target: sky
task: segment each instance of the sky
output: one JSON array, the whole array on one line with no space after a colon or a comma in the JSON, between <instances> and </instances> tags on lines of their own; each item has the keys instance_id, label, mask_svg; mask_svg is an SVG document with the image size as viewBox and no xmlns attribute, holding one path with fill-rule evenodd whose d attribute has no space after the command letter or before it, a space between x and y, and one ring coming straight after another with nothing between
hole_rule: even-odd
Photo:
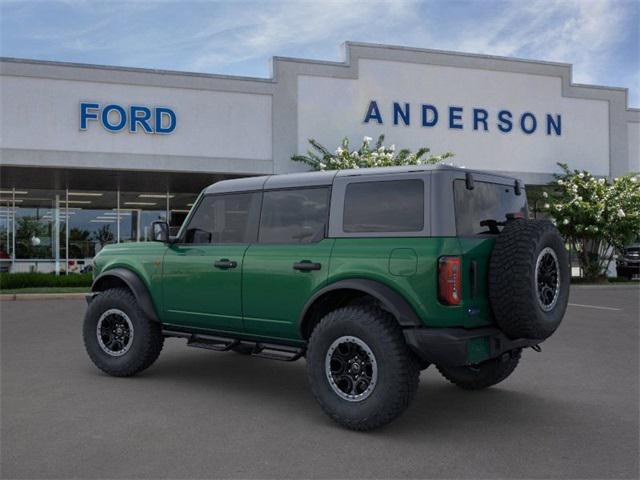
<instances>
[{"instance_id":1,"label":"sky","mask_svg":"<svg viewBox=\"0 0 640 480\"><path fill-rule=\"evenodd\" d=\"M553 0L391 1L320 0L310 1L184 1L0 0L0 56L259 77L270 77L269 59L275 56L341 61L343 41L358 41L572 63L574 83L629 87L629 106L640 107L640 0Z\"/></svg>"}]
</instances>

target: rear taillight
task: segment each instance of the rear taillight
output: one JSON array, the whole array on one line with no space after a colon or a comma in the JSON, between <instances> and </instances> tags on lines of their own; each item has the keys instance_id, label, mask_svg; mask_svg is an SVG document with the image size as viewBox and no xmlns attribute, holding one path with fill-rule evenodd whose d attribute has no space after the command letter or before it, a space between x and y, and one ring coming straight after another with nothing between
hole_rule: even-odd
<instances>
[{"instance_id":1,"label":"rear taillight","mask_svg":"<svg viewBox=\"0 0 640 480\"><path fill-rule=\"evenodd\" d=\"M460 257L448 256L439 257L438 270L438 293L439 301L446 305L456 305L460 304L461 298L461 276L460 272L461 262Z\"/></svg>"}]
</instances>

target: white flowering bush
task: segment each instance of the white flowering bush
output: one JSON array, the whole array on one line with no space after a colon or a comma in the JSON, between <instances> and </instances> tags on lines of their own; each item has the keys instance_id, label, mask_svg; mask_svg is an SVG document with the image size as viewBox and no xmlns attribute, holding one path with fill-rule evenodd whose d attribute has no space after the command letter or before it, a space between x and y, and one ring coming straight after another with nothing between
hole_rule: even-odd
<instances>
[{"instance_id":1,"label":"white flowering bush","mask_svg":"<svg viewBox=\"0 0 640 480\"><path fill-rule=\"evenodd\" d=\"M395 145L384 146L384 135L380 135L376 143L372 145L373 138L365 136L359 148L351 150L348 137L343 139L340 146L333 153L314 139L308 139L314 150L309 150L306 155L294 155L292 160L308 164L315 170L335 170L408 165L422 165L439 163L454 155L450 152L439 155L429 155L431 149L424 147L413 153L407 149L396 150Z\"/></svg>"},{"instance_id":2,"label":"white flowering bush","mask_svg":"<svg viewBox=\"0 0 640 480\"><path fill-rule=\"evenodd\" d=\"M586 279L593 280L604 275L613 257L615 251L620 249L640 236L640 174L630 174L616 178L611 182L604 178L597 178L586 171L570 170L566 164L558 164L564 172L553 183L552 194L542 193L546 200L542 210L548 214L561 233L577 252L579 261Z\"/></svg>"}]
</instances>

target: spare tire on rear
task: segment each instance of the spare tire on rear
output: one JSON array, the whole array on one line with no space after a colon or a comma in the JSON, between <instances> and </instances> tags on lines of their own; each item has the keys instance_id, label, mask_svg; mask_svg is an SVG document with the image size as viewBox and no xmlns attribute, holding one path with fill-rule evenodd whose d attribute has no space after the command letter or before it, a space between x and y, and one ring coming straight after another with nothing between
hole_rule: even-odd
<instances>
[{"instance_id":1,"label":"spare tire on rear","mask_svg":"<svg viewBox=\"0 0 640 480\"><path fill-rule=\"evenodd\" d=\"M568 301L570 281L569 257L562 238L555 226L550 221L517 219L509 221L497 237L490 259L489 272L489 298L497 326L510 338L546 339L557 329L564 315Z\"/></svg>"}]
</instances>

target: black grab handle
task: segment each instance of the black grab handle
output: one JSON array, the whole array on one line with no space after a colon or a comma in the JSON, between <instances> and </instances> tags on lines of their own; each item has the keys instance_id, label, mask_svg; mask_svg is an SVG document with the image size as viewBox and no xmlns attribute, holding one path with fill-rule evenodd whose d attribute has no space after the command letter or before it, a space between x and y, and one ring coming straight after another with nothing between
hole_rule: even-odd
<instances>
[{"instance_id":1,"label":"black grab handle","mask_svg":"<svg viewBox=\"0 0 640 480\"><path fill-rule=\"evenodd\" d=\"M237 262L228 260L229 259L221 259L214 262L214 267L222 269L227 269L236 268L237 266Z\"/></svg>"},{"instance_id":2,"label":"black grab handle","mask_svg":"<svg viewBox=\"0 0 640 480\"><path fill-rule=\"evenodd\" d=\"M293 264L293 269L301 271L310 271L319 270L321 269L321 265L322 264L309 261L300 261L302 262L297 262Z\"/></svg>"}]
</instances>

